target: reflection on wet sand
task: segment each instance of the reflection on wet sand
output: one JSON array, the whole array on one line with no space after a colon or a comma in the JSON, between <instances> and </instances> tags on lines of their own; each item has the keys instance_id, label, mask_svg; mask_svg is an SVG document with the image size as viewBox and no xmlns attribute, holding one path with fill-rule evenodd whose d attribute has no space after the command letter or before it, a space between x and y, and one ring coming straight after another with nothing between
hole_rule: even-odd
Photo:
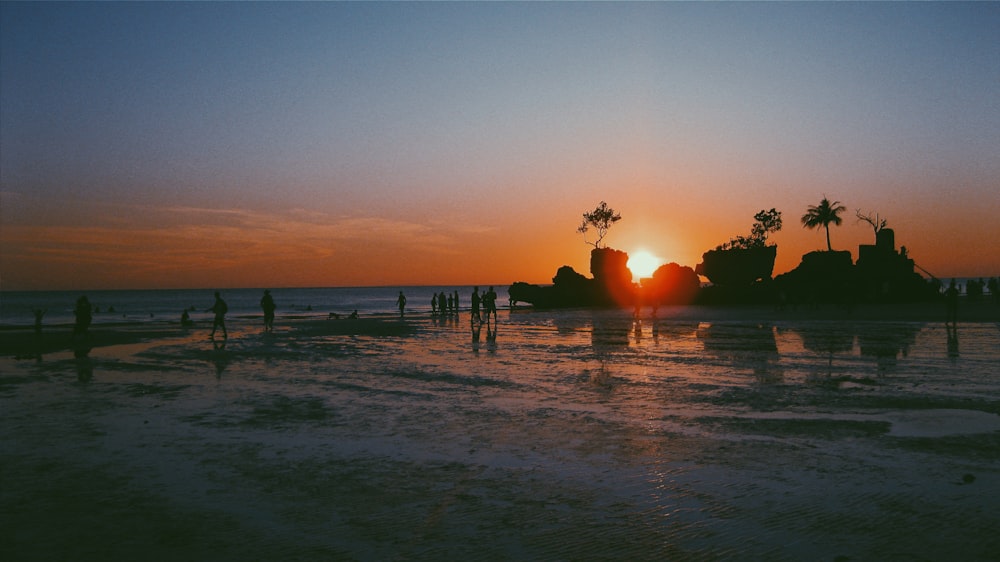
<instances>
[{"instance_id":1,"label":"reflection on wet sand","mask_svg":"<svg viewBox=\"0 0 1000 562\"><path fill-rule=\"evenodd\" d=\"M917 335L923 327L923 323L858 323L857 328L857 339L861 355L875 358L880 376L896 369L899 356L906 357L909 353L916 340Z\"/></svg>"},{"instance_id":2,"label":"reflection on wet sand","mask_svg":"<svg viewBox=\"0 0 1000 562\"><path fill-rule=\"evenodd\" d=\"M226 340L217 341L213 339L213 348L211 354L211 361L214 365L216 376L220 378L229 364L230 360L229 354L226 350Z\"/></svg>"},{"instance_id":3,"label":"reflection on wet sand","mask_svg":"<svg viewBox=\"0 0 1000 562\"><path fill-rule=\"evenodd\" d=\"M697 336L703 343L705 351L730 363L732 367L739 369L750 369L758 383L780 383L785 375L779 362L780 356L775 336L775 328L769 324L754 324L704 323L698 327Z\"/></svg>"}]
</instances>

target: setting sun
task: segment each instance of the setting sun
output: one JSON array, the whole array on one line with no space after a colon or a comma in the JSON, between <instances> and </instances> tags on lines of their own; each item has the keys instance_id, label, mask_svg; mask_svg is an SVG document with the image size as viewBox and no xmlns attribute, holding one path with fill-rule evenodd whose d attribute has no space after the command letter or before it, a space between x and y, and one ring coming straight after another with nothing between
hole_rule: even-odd
<instances>
[{"instance_id":1,"label":"setting sun","mask_svg":"<svg viewBox=\"0 0 1000 562\"><path fill-rule=\"evenodd\" d=\"M639 250L630 255L627 266L632 272L634 280L638 280L651 277L657 268L662 264L660 258L644 250Z\"/></svg>"}]
</instances>

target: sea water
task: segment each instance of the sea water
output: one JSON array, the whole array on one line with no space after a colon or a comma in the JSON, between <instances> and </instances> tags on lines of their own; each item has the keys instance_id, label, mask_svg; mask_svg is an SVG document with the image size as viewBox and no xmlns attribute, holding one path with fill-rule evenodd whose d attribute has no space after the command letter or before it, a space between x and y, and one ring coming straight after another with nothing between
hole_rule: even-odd
<instances>
[{"instance_id":1,"label":"sea water","mask_svg":"<svg viewBox=\"0 0 1000 562\"><path fill-rule=\"evenodd\" d=\"M214 305L214 289L182 289L174 290L42 291L0 291L0 326L30 326L34 321L33 310L46 310L43 320L46 325L73 324L75 302L81 296L86 296L96 311L93 317L94 324L178 321L186 309L194 321L209 319L212 315L207 311ZM355 311L362 316L398 314L397 300L400 290L406 295L408 312L431 312L431 297L443 292L448 296L458 292L462 310L470 307L474 286L421 286L393 287L290 288L270 290L277 307L276 316L304 318L311 317L328 317L332 314L346 316ZM220 289L220 294L227 304L230 318L263 315L260 305L263 289ZM495 285L499 304L507 301L507 285ZM481 294L488 290L488 285L478 286Z\"/></svg>"}]
</instances>

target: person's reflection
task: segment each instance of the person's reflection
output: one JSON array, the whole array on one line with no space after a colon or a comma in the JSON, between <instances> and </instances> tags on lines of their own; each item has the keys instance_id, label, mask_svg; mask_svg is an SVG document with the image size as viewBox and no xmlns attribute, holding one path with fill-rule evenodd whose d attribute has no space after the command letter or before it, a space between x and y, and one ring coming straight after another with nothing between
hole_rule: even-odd
<instances>
[{"instance_id":1,"label":"person's reflection","mask_svg":"<svg viewBox=\"0 0 1000 562\"><path fill-rule=\"evenodd\" d=\"M89 356L91 349L89 346L77 346L74 350L75 363L79 382L89 382L93 377L93 363Z\"/></svg>"},{"instance_id":2,"label":"person's reflection","mask_svg":"<svg viewBox=\"0 0 1000 562\"><path fill-rule=\"evenodd\" d=\"M498 330L498 326L494 323L492 329L487 322L487 334L486 338L487 342L487 351L490 353L495 353L497 348L496 346L496 342Z\"/></svg>"},{"instance_id":3,"label":"person's reflection","mask_svg":"<svg viewBox=\"0 0 1000 562\"><path fill-rule=\"evenodd\" d=\"M643 338L643 330L642 321L637 319L633 324L634 330L634 336L636 345L640 344Z\"/></svg>"},{"instance_id":4,"label":"person's reflection","mask_svg":"<svg viewBox=\"0 0 1000 562\"><path fill-rule=\"evenodd\" d=\"M471 330L472 348L473 352L478 354L480 348L481 336L481 330L482 324L477 322L473 321L471 326Z\"/></svg>"},{"instance_id":5,"label":"person's reflection","mask_svg":"<svg viewBox=\"0 0 1000 562\"><path fill-rule=\"evenodd\" d=\"M959 357L959 343L957 329L957 325L951 324L953 325L946 325L947 333L947 353L948 357L953 358Z\"/></svg>"},{"instance_id":6,"label":"person's reflection","mask_svg":"<svg viewBox=\"0 0 1000 562\"><path fill-rule=\"evenodd\" d=\"M213 349L211 359L212 363L214 364L217 377L221 377L224 371L227 367L229 363L229 357L226 348L226 340L219 341L213 341Z\"/></svg>"}]
</instances>

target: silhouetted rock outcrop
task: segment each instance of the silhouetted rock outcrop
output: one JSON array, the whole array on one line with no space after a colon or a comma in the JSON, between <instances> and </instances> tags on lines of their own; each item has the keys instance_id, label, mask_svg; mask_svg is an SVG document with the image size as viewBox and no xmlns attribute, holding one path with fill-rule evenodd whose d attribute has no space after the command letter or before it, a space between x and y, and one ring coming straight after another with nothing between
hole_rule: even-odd
<instances>
[{"instance_id":1,"label":"silhouetted rock outcrop","mask_svg":"<svg viewBox=\"0 0 1000 562\"><path fill-rule=\"evenodd\" d=\"M702 263L697 265L695 271L709 279L714 285L745 286L760 280L769 280L772 274L776 255L777 247L772 245L752 248L739 248L710 250L702 255Z\"/></svg>"},{"instance_id":2,"label":"silhouetted rock outcrop","mask_svg":"<svg viewBox=\"0 0 1000 562\"><path fill-rule=\"evenodd\" d=\"M654 273L652 279L642 279L642 294L644 304L656 305L669 304L688 304L694 302L700 289L700 281L698 276L692 268L674 263L670 263L659 267Z\"/></svg>"},{"instance_id":3,"label":"silhouetted rock outcrop","mask_svg":"<svg viewBox=\"0 0 1000 562\"><path fill-rule=\"evenodd\" d=\"M852 262L850 251L816 251L804 255L801 264L793 270L775 278L775 284L781 294L792 302L811 303L910 302L940 298L937 288L915 272L915 262L907 256L905 250L897 251L894 244L894 233L890 228L878 231L875 245L860 245L857 265Z\"/></svg>"},{"instance_id":4,"label":"silhouetted rock outcrop","mask_svg":"<svg viewBox=\"0 0 1000 562\"><path fill-rule=\"evenodd\" d=\"M803 255L800 265L791 271L775 277L775 284L779 291L792 302L801 303L832 302L845 302L852 298L856 290L856 275L850 251L815 251Z\"/></svg>"},{"instance_id":5,"label":"silhouetted rock outcrop","mask_svg":"<svg viewBox=\"0 0 1000 562\"><path fill-rule=\"evenodd\" d=\"M905 247L897 252L894 243L894 230L883 227L876 235L876 245L859 245L859 256L856 266L859 282L860 297L867 301L880 302L926 300L937 295L939 289L927 283L922 276L915 272L915 262L907 256Z\"/></svg>"},{"instance_id":6,"label":"silhouetted rock outcrop","mask_svg":"<svg viewBox=\"0 0 1000 562\"><path fill-rule=\"evenodd\" d=\"M626 305L633 303L635 287L632 280L633 276L627 265L629 256L626 252L608 248L601 248L591 251L590 266L597 292L595 296L597 300L591 304L602 306L619 305Z\"/></svg>"},{"instance_id":7,"label":"silhouetted rock outcrop","mask_svg":"<svg viewBox=\"0 0 1000 562\"><path fill-rule=\"evenodd\" d=\"M631 271L627 267L628 255L624 252L608 248L591 250L591 272L595 278L588 278L580 274L567 265L559 268L551 286L541 286L520 282L515 283L509 288L508 293L512 301L529 303L539 308L583 307L626 305L633 303L635 292Z\"/></svg>"}]
</instances>

